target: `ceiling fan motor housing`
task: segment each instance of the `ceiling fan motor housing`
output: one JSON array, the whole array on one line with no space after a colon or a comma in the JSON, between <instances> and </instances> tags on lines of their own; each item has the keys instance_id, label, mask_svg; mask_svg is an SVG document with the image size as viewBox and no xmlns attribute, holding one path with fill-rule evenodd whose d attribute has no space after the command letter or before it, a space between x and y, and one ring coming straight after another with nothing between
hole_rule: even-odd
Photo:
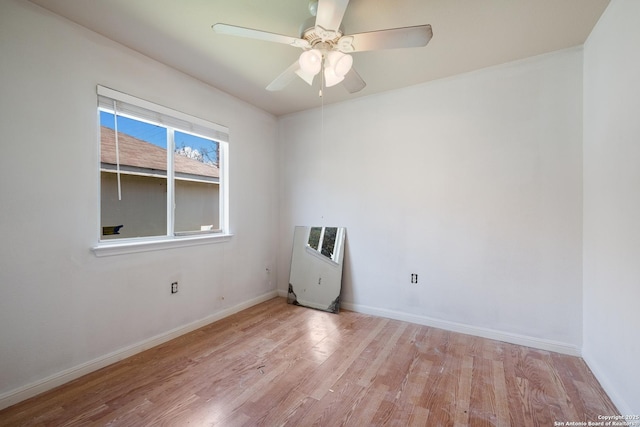
<instances>
[{"instance_id":1,"label":"ceiling fan motor housing","mask_svg":"<svg viewBox=\"0 0 640 427\"><path fill-rule=\"evenodd\" d=\"M300 38L307 41L311 48L316 48L320 49L322 47L316 46L317 43L324 42L330 45L330 50L338 44L338 42L344 33L342 28L335 30L327 30L319 26L316 26L315 17L312 16L306 20L300 27Z\"/></svg>"}]
</instances>

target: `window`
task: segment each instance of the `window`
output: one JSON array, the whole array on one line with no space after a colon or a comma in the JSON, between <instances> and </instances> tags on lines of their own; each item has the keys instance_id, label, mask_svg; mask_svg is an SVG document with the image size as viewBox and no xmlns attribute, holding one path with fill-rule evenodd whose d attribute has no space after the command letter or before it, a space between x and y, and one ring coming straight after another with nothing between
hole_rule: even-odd
<instances>
[{"instance_id":1,"label":"window","mask_svg":"<svg viewBox=\"0 0 640 427\"><path fill-rule=\"evenodd\" d=\"M167 240L189 236L228 235L228 205L226 169L228 130L220 126L98 85L98 105L100 129L100 243L127 242L138 240Z\"/></svg>"},{"instance_id":2,"label":"window","mask_svg":"<svg viewBox=\"0 0 640 427\"><path fill-rule=\"evenodd\" d=\"M335 262L339 257L340 249L341 249L339 244L336 248L336 241L342 241L342 233L344 232L342 228L332 227L311 227L309 233L307 247L314 253L319 254Z\"/></svg>"}]
</instances>

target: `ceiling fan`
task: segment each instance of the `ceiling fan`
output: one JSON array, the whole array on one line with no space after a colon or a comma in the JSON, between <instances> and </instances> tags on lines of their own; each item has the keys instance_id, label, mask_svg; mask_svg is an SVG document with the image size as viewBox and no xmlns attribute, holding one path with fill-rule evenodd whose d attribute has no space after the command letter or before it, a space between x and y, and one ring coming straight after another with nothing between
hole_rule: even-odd
<instances>
[{"instance_id":1,"label":"ceiling fan","mask_svg":"<svg viewBox=\"0 0 640 427\"><path fill-rule=\"evenodd\" d=\"M349 0L311 0L308 5L312 16L303 24L300 37L294 37L221 23L216 23L212 27L216 33L251 38L285 44L304 50L299 58L281 74L267 86L266 90L273 91L282 90L298 76L311 86L315 77L323 69L321 87L331 87L341 82L350 94L361 90L367 85L352 66L353 60L350 53L383 49L418 47L426 46L432 37L431 24L382 30L349 35L345 35L341 25Z\"/></svg>"}]
</instances>

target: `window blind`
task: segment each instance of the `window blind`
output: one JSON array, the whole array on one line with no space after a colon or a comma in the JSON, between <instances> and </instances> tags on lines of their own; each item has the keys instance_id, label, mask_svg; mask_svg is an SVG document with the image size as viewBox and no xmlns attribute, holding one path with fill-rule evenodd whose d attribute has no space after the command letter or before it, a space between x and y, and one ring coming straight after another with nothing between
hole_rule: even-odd
<instances>
[{"instance_id":1,"label":"window blind","mask_svg":"<svg viewBox=\"0 0 640 427\"><path fill-rule=\"evenodd\" d=\"M98 107L110 111L116 110L119 115L127 116L129 115L139 119L147 120L152 123L176 128L177 129L189 133L223 142L229 142L228 128L224 126L196 117L147 101L132 96L103 86L97 85L98 103Z\"/></svg>"}]
</instances>

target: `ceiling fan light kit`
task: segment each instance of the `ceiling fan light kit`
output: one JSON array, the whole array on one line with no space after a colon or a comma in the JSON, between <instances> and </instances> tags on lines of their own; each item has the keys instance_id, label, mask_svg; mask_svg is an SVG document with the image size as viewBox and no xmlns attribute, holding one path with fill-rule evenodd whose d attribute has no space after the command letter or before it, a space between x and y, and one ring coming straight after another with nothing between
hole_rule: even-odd
<instances>
[{"instance_id":1,"label":"ceiling fan light kit","mask_svg":"<svg viewBox=\"0 0 640 427\"><path fill-rule=\"evenodd\" d=\"M349 0L312 0L309 4L309 10L312 16L311 24L315 15L315 25L306 25L299 38L220 23L215 24L211 27L217 33L244 37L285 44L305 50L298 59L266 87L271 91L284 89L297 75L311 86L315 76L323 70L323 87L330 87L342 82L347 92L354 93L363 89L367 85L353 67L353 57L348 53L374 50L426 46L432 37L432 30L429 24L410 27L403 27L349 35L344 35L341 25Z\"/></svg>"},{"instance_id":2,"label":"ceiling fan light kit","mask_svg":"<svg viewBox=\"0 0 640 427\"><path fill-rule=\"evenodd\" d=\"M350 56L335 50L324 52L319 49L313 48L302 53L299 58L300 70L296 70L296 74L311 85L315 76L320 72L324 64L324 79L326 87L331 87L343 81L345 76L351 69L354 59Z\"/></svg>"}]
</instances>

